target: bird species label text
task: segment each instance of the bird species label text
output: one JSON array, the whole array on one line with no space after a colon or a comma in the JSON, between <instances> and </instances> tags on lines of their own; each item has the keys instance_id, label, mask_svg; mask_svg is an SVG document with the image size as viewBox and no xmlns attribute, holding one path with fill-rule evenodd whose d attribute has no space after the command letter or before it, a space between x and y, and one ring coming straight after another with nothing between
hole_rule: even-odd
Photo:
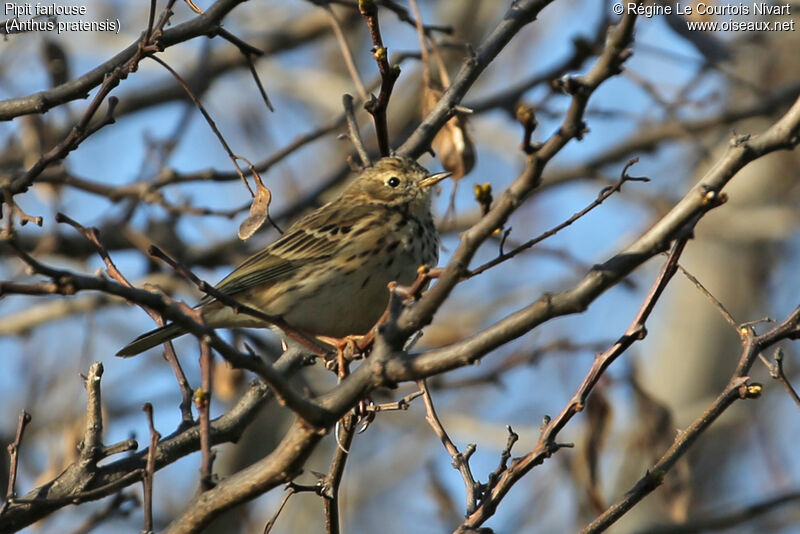
<instances>
[{"instance_id":1,"label":"bird species label text","mask_svg":"<svg viewBox=\"0 0 800 534\"><path fill-rule=\"evenodd\" d=\"M87 20L88 11L86 5L72 5L52 3L14 2L4 2L4 15L10 17L2 23L1 33L11 34L43 31L60 33L81 31L104 32L120 33L120 19L109 19Z\"/></svg>"}]
</instances>

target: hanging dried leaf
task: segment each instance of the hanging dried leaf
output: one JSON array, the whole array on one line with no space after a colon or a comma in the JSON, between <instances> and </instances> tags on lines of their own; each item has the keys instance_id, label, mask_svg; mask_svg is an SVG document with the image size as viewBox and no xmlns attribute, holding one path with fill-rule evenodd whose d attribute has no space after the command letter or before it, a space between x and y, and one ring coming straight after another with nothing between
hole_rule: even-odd
<instances>
[{"instance_id":1,"label":"hanging dried leaf","mask_svg":"<svg viewBox=\"0 0 800 534\"><path fill-rule=\"evenodd\" d=\"M629 379L633 390L638 414L636 419L642 422L634 438L636 442L646 456L646 462L651 463L655 462L666 449L673 444L677 425L668 406L645 390L637 378L635 368ZM662 485L659 490L661 498L666 504L670 516L674 521L681 522L686 520L692 499L691 473L688 458L682 457L664 479Z\"/></svg>"},{"instance_id":2,"label":"hanging dried leaf","mask_svg":"<svg viewBox=\"0 0 800 534\"><path fill-rule=\"evenodd\" d=\"M238 231L238 237L244 241L250 238L255 232L259 230L268 219L268 210L271 200L271 193L268 188L264 186L258 174L254 174L257 187L257 190L250 208L248 217L241 224Z\"/></svg>"},{"instance_id":3,"label":"hanging dried leaf","mask_svg":"<svg viewBox=\"0 0 800 534\"><path fill-rule=\"evenodd\" d=\"M213 366L213 381L215 395L220 399L227 402L233 401L236 397L241 387L246 381L247 378L242 369L234 369L229 362L222 362Z\"/></svg>"},{"instance_id":4,"label":"hanging dried leaf","mask_svg":"<svg viewBox=\"0 0 800 534\"><path fill-rule=\"evenodd\" d=\"M452 180L458 180L471 171L475 164L475 153L474 144L468 132L466 118L462 113L458 113L451 118L437 134L432 142L432 148L437 155L444 169L452 173ZM423 90L422 109L423 116L427 115L435 106L443 94L438 88L426 86Z\"/></svg>"},{"instance_id":5,"label":"hanging dried leaf","mask_svg":"<svg viewBox=\"0 0 800 534\"><path fill-rule=\"evenodd\" d=\"M610 430L612 419L612 406L602 388L597 390L589 397L586 407L588 426L584 439L584 445L582 449L587 468L587 495L589 503L595 513L600 513L607 507L602 491L599 466L601 453Z\"/></svg>"},{"instance_id":6,"label":"hanging dried leaf","mask_svg":"<svg viewBox=\"0 0 800 534\"><path fill-rule=\"evenodd\" d=\"M63 47L56 41L49 39L45 39L42 44L42 53L45 65L50 81L50 87L56 87L69 81L71 77L70 61Z\"/></svg>"}]
</instances>

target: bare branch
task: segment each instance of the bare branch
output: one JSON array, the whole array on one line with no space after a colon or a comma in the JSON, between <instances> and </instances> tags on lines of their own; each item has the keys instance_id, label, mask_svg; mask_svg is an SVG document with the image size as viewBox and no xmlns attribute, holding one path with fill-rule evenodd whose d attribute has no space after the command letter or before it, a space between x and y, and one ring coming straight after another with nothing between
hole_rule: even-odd
<instances>
[{"instance_id":1,"label":"bare branch","mask_svg":"<svg viewBox=\"0 0 800 534\"><path fill-rule=\"evenodd\" d=\"M16 433L14 440L8 447L10 465L9 472L8 485L4 501L0 509L0 519L16 495L15 486L17 474L19 455L19 451L22 441L25 429L31 420L31 416L23 410L19 416Z\"/></svg>"},{"instance_id":2,"label":"bare branch","mask_svg":"<svg viewBox=\"0 0 800 534\"><path fill-rule=\"evenodd\" d=\"M348 128L348 137L353 144L361 160L362 166L371 166L371 161L368 152L365 147L360 133L353 106L353 97L346 93L343 97L343 103L345 110L345 116Z\"/></svg>"},{"instance_id":3,"label":"bare branch","mask_svg":"<svg viewBox=\"0 0 800 534\"><path fill-rule=\"evenodd\" d=\"M420 379L417 384L422 394L426 409L426 420L439 438L452 459L452 466L459 471L462 477L466 492L466 513L470 514L474 512L481 497L482 488L480 484L476 483L469 464L469 458L477 448L475 444L469 444L463 453L459 451L446 432L437 415L425 381Z\"/></svg>"},{"instance_id":4,"label":"bare branch","mask_svg":"<svg viewBox=\"0 0 800 534\"><path fill-rule=\"evenodd\" d=\"M391 152L387 119L387 110L391 94L395 83L400 73L399 65L390 65L388 59L388 49L384 46L378 20L378 8L373 0L359 0L358 4L360 12L366 21L373 43L372 54L377 63L381 77L381 85L379 95L377 99L373 97L365 102L365 109L373 115L379 148L381 156L388 156Z\"/></svg>"},{"instance_id":5,"label":"bare branch","mask_svg":"<svg viewBox=\"0 0 800 534\"><path fill-rule=\"evenodd\" d=\"M368 94L363 82L359 74L349 46L346 38L342 29L341 24L329 4L326 4L322 6L328 16L333 31L339 44L342 55L349 73L355 86L361 101L368 102Z\"/></svg>"},{"instance_id":6,"label":"bare branch","mask_svg":"<svg viewBox=\"0 0 800 534\"><path fill-rule=\"evenodd\" d=\"M146 463L142 476L144 499L144 532L149 533L153 532L152 500L153 490L153 482L156 465L156 454L161 436L159 432L155 429L153 417L153 409L151 403L145 403L142 408L147 417L150 435L150 439Z\"/></svg>"},{"instance_id":7,"label":"bare branch","mask_svg":"<svg viewBox=\"0 0 800 534\"><path fill-rule=\"evenodd\" d=\"M337 534L341 532L339 508L340 503L339 488L343 476L346 463L350 453L350 448L356 431L357 417L352 413L345 416L339 423L337 427L341 431L337 436L337 444L328 474L320 482L325 518L325 524L326 534Z\"/></svg>"}]
</instances>

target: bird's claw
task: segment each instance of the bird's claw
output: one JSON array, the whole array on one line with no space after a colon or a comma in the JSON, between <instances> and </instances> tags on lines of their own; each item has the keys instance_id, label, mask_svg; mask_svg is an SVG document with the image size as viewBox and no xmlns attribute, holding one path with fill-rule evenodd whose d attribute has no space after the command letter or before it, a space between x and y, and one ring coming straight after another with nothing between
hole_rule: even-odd
<instances>
[{"instance_id":1,"label":"bird's claw","mask_svg":"<svg viewBox=\"0 0 800 534\"><path fill-rule=\"evenodd\" d=\"M371 398L361 399L354 409L355 414L360 425L359 429L357 431L359 434L364 432L375 418L376 411L369 408L374 406L374 403Z\"/></svg>"},{"instance_id":2,"label":"bird's claw","mask_svg":"<svg viewBox=\"0 0 800 534\"><path fill-rule=\"evenodd\" d=\"M342 338L338 338L326 336L317 336L318 340L333 347L336 351L335 357L328 355L325 359L325 364L326 368L332 371L336 371L338 376L342 378L348 374L347 365L348 361L363 356L375 338L372 331L365 335L349 335Z\"/></svg>"}]
</instances>

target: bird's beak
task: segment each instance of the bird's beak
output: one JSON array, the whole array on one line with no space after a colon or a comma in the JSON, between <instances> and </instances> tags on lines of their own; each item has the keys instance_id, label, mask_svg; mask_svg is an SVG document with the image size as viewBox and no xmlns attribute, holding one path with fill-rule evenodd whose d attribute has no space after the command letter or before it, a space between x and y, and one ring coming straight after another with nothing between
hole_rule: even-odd
<instances>
[{"instance_id":1,"label":"bird's beak","mask_svg":"<svg viewBox=\"0 0 800 534\"><path fill-rule=\"evenodd\" d=\"M419 181L419 185L424 188L427 188L437 184L446 178L452 175L452 172L443 172L441 173L432 174L426 177Z\"/></svg>"}]
</instances>

